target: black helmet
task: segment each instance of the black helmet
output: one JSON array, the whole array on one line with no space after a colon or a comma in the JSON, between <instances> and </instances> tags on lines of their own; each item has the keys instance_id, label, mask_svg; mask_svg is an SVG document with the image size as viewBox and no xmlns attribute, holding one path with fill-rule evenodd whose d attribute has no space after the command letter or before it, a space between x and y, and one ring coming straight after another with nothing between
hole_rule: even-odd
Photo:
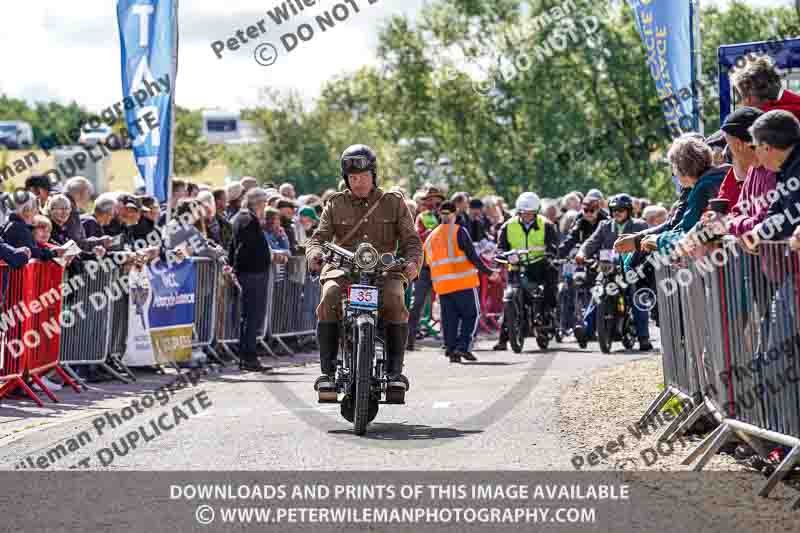
<instances>
[{"instance_id":1,"label":"black helmet","mask_svg":"<svg viewBox=\"0 0 800 533\"><path fill-rule=\"evenodd\" d=\"M612 211L619 209L628 209L631 213L633 210L633 200L631 196L623 193L624 194L619 194L612 197L609 202L609 209Z\"/></svg>"},{"instance_id":2,"label":"black helmet","mask_svg":"<svg viewBox=\"0 0 800 533\"><path fill-rule=\"evenodd\" d=\"M340 161L342 176L349 190L349 184L348 175L354 173L362 172L366 170L371 171L373 178L373 185L377 188L377 159L375 154L370 147L362 144L356 144L348 147L342 154Z\"/></svg>"}]
</instances>

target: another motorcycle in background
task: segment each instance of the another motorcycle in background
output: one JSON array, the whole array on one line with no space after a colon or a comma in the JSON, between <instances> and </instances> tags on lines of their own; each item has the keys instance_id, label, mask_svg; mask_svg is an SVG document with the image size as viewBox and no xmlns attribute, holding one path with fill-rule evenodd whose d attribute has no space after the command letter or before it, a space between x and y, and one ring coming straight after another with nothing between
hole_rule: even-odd
<instances>
[{"instance_id":1,"label":"another motorcycle in background","mask_svg":"<svg viewBox=\"0 0 800 533\"><path fill-rule=\"evenodd\" d=\"M633 313L633 308L626 299L624 290L610 283L622 275L624 279L623 265L620 257L612 250L602 250L597 265L598 272L595 292L598 299L596 317L596 327L600 348L603 353L610 353L613 342L621 342L627 350L633 349L637 338ZM617 290L608 290L608 286L617 287Z\"/></svg>"},{"instance_id":2,"label":"another motorcycle in background","mask_svg":"<svg viewBox=\"0 0 800 533\"><path fill-rule=\"evenodd\" d=\"M539 349L546 350L551 339L555 338L558 327L557 315L555 310L545 311L544 292L544 286L540 283L529 279L526 272L526 267L533 262L529 255L529 250L513 250L498 254L495 258L496 262L506 267L508 271L508 283L503 297L504 303L503 324L507 328L512 349L516 353L522 353L526 337L535 337ZM551 255L546 255L539 261L553 259Z\"/></svg>"}]
</instances>

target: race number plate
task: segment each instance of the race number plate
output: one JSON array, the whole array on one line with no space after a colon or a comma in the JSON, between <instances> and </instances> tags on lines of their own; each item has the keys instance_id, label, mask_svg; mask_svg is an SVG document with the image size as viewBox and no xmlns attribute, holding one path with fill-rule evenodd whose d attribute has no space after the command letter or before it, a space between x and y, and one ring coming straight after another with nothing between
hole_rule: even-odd
<instances>
[{"instance_id":1,"label":"race number plate","mask_svg":"<svg viewBox=\"0 0 800 533\"><path fill-rule=\"evenodd\" d=\"M356 308L368 310L378 310L378 288L364 285L351 285L350 287L349 294L350 306Z\"/></svg>"},{"instance_id":2,"label":"race number plate","mask_svg":"<svg viewBox=\"0 0 800 533\"><path fill-rule=\"evenodd\" d=\"M600 250L600 260L606 262L615 262L617 258L617 254L615 250Z\"/></svg>"}]
</instances>

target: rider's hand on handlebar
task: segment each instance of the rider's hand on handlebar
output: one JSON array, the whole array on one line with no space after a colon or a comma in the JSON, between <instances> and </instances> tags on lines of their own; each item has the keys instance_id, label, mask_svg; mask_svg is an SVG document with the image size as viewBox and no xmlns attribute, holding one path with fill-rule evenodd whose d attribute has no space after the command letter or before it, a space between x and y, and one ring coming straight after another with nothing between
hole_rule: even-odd
<instances>
[{"instance_id":1,"label":"rider's hand on handlebar","mask_svg":"<svg viewBox=\"0 0 800 533\"><path fill-rule=\"evenodd\" d=\"M418 273L418 267L416 263L410 261L404 268L403 272L405 276L410 280L408 281L413 281L417 277Z\"/></svg>"},{"instance_id":2,"label":"rider's hand on handlebar","mask_svg":"<svg viewBox=\"0 0 800 533\"><path fill-rule=\"evenodd\" d=\"M323 256L321 253L315 253L310 256L308 261L309 265L309 270L312 272L320 272L322 268L322 264Z\"/></svg>"},{"instance_id":3,"label":"rider's hand on handlebar","mask_svg":"<svg viewBox=\"0 0 800 533\"><path fill-rule=\"evenodd\" d=\"M576 264L581 265L583 265L585 261L585 257L579 254L575 256L575 260Z\"/></svg>"},{"instance_id":4,"label":"rider's hand on handlebar","mask_svg":"<svg viewBox=\"0 0 800 533\"><path fill-rule=\"evenodd\" d=\"M628 253L635 252L635 236L631 234L624 234L619 237L614 243L614 248L617 253Z\"/></svg>"},{"instance_id":5,"label":"rider's hand on handlebar","mask_svg":"<svg viewBox=\"0 0 800 533\"><path fill-rule=\"evenodd\" d=\"M658 236L651 235L644 238L641 242L641 247L643 251L647 251L651 252L657 250L658 246L657 242Z\"/></svg>"}]
</instances>

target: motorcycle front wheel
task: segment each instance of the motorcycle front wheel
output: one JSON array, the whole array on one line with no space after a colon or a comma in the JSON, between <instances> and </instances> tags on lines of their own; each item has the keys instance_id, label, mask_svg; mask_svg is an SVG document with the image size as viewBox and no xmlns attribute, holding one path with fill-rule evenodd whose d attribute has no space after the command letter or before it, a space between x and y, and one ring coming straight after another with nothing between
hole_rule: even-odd
<instances>
[{"instance_id":1,"label":"motorcycle front wheel","mask_svg":"<svg viewBox=\"0 0 800 533\"><path fill-rule=\"evenodd\" d=\"M354 391L354 416L353 421L355 434L361 436L365 434L368 423L371 421L370 412L371 378L375 341L375 325L368 321L363 321L358 326L358 342L357 346Z\"/></svg>"},{"instance_id":2,"label":"motorcycle front wheel","mask_svg":"<svg viewBox=\"0 0 800 533\"><path fill-rule=\"evenodd\" d=\"M598 306L597 311L597 335L600 348L603 353L610 353L614 338L616 315L616 301L608 297L604 297Z\"/></svg>"},{"instance_id":3,"label":"motorcycle front wheel","mask_svg":"<svg viewBox=\"0 0 800 533\"><path fill-rule=\"evenodd\" d=\"M506 303L504 311L504 321L506 321L510 344L514 353L521 353L524 346L526 328L523 323L524 319L524 314L515 301Z\"/></svg>"},{"instance_id":4,"label":"motorcycle front wheel","mask_svg":"<svg viewBox=\"0 0 800 533\"><path fill-rule=\"evenodd\" d=\"M636 338L637 340L635 325L631 309L626 309L626 313L623 328L622 343L626 350L632 350L635 346Z\"/></svg>"}]
</instances>

